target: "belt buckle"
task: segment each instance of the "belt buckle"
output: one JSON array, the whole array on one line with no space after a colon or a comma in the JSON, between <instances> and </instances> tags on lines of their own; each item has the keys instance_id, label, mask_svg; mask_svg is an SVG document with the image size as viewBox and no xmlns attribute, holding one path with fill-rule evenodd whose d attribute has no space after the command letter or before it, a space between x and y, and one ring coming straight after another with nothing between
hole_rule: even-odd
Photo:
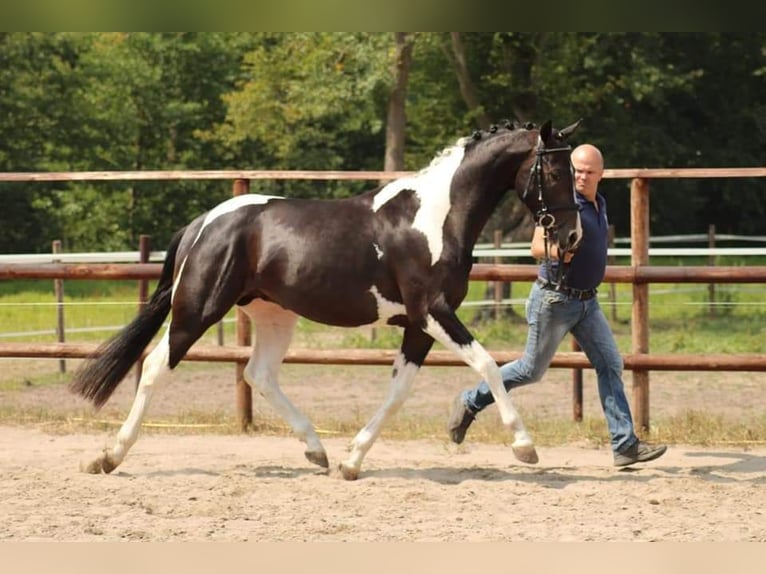
<instances>
[{"instance_id":1,"label":"belt buckle","mask_svg":"<svg viewBox=\"0 0 766 574\"><path fill-rule=\"evenodd\" d=\"M590 290L586 290L574 288L568 288L568 295L580 301L586 300L590 298L591 294Z\"/></svg>"}]
</instances>

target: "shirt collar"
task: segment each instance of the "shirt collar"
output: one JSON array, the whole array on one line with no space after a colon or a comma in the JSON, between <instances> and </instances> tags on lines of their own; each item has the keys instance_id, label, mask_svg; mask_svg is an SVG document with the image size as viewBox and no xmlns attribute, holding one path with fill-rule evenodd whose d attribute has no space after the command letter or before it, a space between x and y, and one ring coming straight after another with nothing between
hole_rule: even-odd
<instances>
[{"instance_id":1,"label":"shirt collar","mask_svg":"<svg viewBox=\"0 0 766 574\"><path fill-rule=\"evenodd\" d=\"M583 195L576 191L575 196L576 202L579 208L581 209L585 206L592 203ZM596 196L596 200L600 210L604 205L604 199L602 195L597 192Z\"/></svg>"}]
</instances>

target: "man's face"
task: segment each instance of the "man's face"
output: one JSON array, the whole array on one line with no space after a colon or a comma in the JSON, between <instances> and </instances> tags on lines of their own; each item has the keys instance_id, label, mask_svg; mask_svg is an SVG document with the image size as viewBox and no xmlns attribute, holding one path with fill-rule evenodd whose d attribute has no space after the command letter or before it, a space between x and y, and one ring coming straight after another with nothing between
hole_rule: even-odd
<instances>
[{"instance_id":1,"label":"man's face","mask_svg":"<svg viewBox=\"0 0 766 574\"><path fill-rule=\"evenodd\" d=\"M592 154L583 153L572 156L572 164L574 168L575 182L576 190L583 195L591 199L595 196L599 182L603 174L603 167L600 160Z\"/></svg>"}]
</instances>

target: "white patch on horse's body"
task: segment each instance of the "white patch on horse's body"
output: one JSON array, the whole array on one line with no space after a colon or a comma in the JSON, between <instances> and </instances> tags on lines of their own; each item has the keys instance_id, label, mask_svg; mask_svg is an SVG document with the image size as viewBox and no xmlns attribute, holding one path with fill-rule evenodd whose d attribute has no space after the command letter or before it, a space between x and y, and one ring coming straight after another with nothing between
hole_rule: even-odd
<instances>
[{"instance_id":1,"label":"white patch on horse's body","mask_svg":"<svg viewBox=\"0 0 766 574\"><path fill-rule=\"evenodd\" d=\"M450 208L450 189L452 178L463 159L465 152L464 145L457 145L447 149L433 161L430 166L413 176L399 179L388 184L375 195L372 210L377 211L404 190L413 190L420 201L420 205L412 224L413 228L419 230L425 235L431 255L432 266L440 259L443 247L443 226Z\"/></svg>"},{"instance_id":2,"label":"white patch on horse's body","mask_svg":"<svg viewBox=\"0 0 766 574\"><path fill-rule=\"evenodd\" d=\"M383 253L378 244L374 243L373 242L373 246L375 250L378 260L382 259L384 254Z\"/></svg>"},{"instance_id":3,"label":"white patch on horse's body","mask_svg":"<svg viewBox=\"0 0 766 574\"><path fill-rule=\"evenodd\" d=\"M194 242L196 243L204 229L216 219L221 216L247 206L264 204L273 199L284 199L283 197L254 194L245 194L233 197L219 204L210 211L206 216Z\"/></svg>"},{"instance_id":4,"label":"white patch on horse's body","mask_svg":"<svg viewBox=\"0 0 766 574\"><path fill-rule=\"evenodd\" d=\"M214 207L206 216L191 246L196 244L205 228L218 218L226 214L231 213L243 207L254 205L262 205L272 200L285 198L278 196L272 196L257 194L243 194L226 200ZM171 302L182 275L184 267L188 256L181 262L177 276L172 289Z\"/></svg>"},{"instance_id":5,"label":"white patch on horse's body","mask_svg":"<svg viewBox=\"0 0 766 574\"><path fill-rule=\"evenodd\" d=\"M399 315L406 315L406 307L401 303L391 301L382 296L377 287L373 286L368 290L375 298L377 306L378 321L376 322L382 323L394 316Z\"/></svg>"}]
</instances>

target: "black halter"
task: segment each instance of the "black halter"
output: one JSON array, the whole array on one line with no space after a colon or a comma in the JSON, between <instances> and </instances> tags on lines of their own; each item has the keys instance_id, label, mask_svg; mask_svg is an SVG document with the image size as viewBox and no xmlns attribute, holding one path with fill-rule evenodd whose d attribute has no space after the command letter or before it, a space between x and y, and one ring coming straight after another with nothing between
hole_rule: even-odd
<instances>
[{"instance_id":1,"label":"black halter","mask_svg":"<svg viewBox=\"0 0 766 574\"><path fill-rule=\"evenodd\" d=\"M544 229L545 263L549 281L553 282L558 290L562 287L564 276L564 256L569 250L562 252L559 244L559 262L556 282L552 281L550 249L551 238L557 227L554 211L570 211L579 209L577 205L547 205L544 198L542 163L543 156L548 154L571 151L571 146L551 148L546 148L541 138L537 146L535 162L532 167L528 181L522 198L523 202L536 182L538 197L538 208L535 214L536 223ZM575 191L574 172L570 161L570 166L573 197Z\"/></svg>"}]
</instances>

